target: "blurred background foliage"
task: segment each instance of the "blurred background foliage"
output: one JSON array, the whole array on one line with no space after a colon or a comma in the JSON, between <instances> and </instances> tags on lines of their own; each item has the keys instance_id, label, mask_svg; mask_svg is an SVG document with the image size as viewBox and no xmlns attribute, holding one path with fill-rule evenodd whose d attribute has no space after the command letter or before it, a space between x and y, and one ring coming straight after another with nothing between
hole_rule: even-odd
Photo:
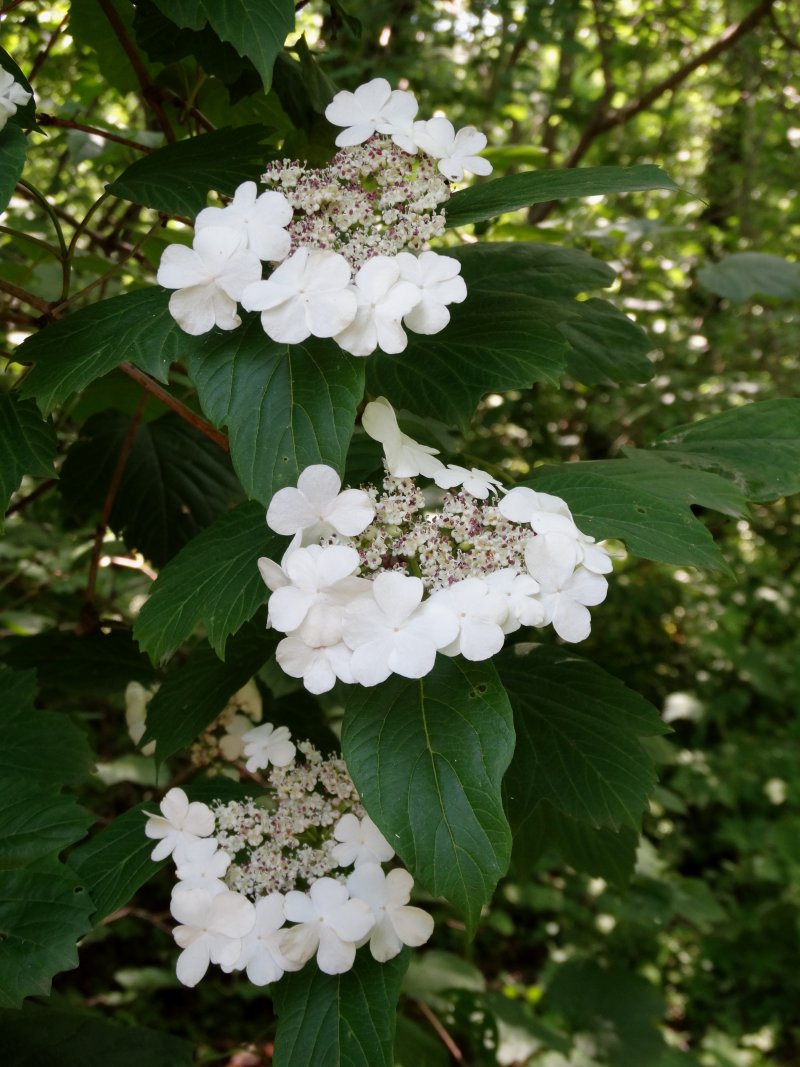
<instances>
[{"instance_id":1,"label":"blurred background foliage","mask_svg":"<svg viewBox=\"0 0 800 1067\"><path fill-rule=\"evenodd\" d=\"M170 123L183 136L225 124L266 123L283 154L319 160L332 148L319 114L335 86L349 89L380 73L458 123L473 123L487 132L496 174L531 168L659 162L681 186L681 195L652 193L541 205L485 225L489 239L561 242L613 263L619 276L611 298L654 337L655 378L640 387L539 386L527 393L487 397L462 450L476 462L521 478L540 463L613 457L679 425L748 401L793 395L800 367L800 270L794 260L800 232L800 11L791 0L451 0L350 0L299 4L298 27L276 69L275 88L265 97L248 62L214 50L204 72L183 49L185 33L164 33L164 3L117 1ZM712 525L732 574L699 573L628 558L621 563L585 653L661 707L674 732L652 744L662 775L637 853L625 839L612 861L563 828L563 849L533 856L504 882L473 944L443 909L431 949L417 954L408 978L397 1048L398 1065L533 1064L537 1067L757 1067L800 1063L800 719L799 504L790 500ZM164 136L97 2L7 4L3 43L35 86L42 134L34 134L26 177L48 197L68 239L76 233L77 304L149 284L168 234L151 212L103 195L103 185ZM130 641L128 626L148 589L154 560L135 555L109 533L96 586L106 631L104 676L87 685L75 637L102 492L66 472L61 499L43 482L27 481L13 505L0 548L0 653L15 667L36 666L50 706L64 708L87 727L100 758L95 807L111 815L139 801L155 779L151 762L135 754L122 725L123 687L150 671ZM274 1025L265 993L222 976L190 992L176 984L166 911L167 883L157 880L83 944L81 970L56 979L57 999L194 1040L202 1061L250 1067L268 1063ZM60 297L61 268L43 246L0 233L0 287L23 287L46 303ZM76 442L78 425L109 408L131 414L141 391L120 374L97 381L56 416L63 454ZM53 241L52 221L23 188L7 216L33 239ZM39 311L9 297L5 323L11 344L33 331ZM230 504L223 470L216 473L220 509ZM176 379L172 390L191 406L194 395ZM281 697L280 685L266 672L261 684ZM151 399L144 423L164 413Z\"/></svg>"}]
</instances>

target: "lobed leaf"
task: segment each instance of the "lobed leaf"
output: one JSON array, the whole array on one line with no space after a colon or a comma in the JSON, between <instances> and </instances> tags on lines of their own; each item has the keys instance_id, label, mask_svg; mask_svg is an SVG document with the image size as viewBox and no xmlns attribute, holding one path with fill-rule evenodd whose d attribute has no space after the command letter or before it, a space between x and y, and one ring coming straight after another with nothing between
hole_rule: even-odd
<instances>
[{"instance_id":1,"label":"lobed leaf","mask_svg":"<svg viewBox=\"0 0 800 1067\"><path fill-rule=\"evenodd\" d=\"M269 90L272 82L272 71L276 58L281 51L287 36L295 27L295 6L293 0L202 0L202 7L211 26L222 40L232 44L239 54L251 60L261 76L265 92Z\"/></svg>"},{"instance_id":2,"label":"lobed leaf","mask_svg":"<svg viewBox=\"0 0 800 1067\"><path fill-rule=\"evenodd\" d=\"M415 878L433 894L445 896L464 916L469 930L474 931L480 912L509 864L511 839L501 800L501 780L513 753L514 739L511 708L492 664L439 657L432 673L416 681L395 676L374 689L355 688L349 696L342 732L342 746L347 766L368 811Z\"/></svg>"},{"instance_id":3,"label":"lobed leaf","mask_svg":"<svg viewBox=\"0 0 800 1067\"><path fill-rule=\"evenodd\" d=\"M19 487L23 475L54 477L53 462L57 447L55 430L51 423L43 420L36 406L32 401L20 400L16 392L0 390L0 512L4 512L12 495Z\"/></svg>"},{"instance_id":4,"label":"lobed leaf","mask_svg":"<svg viewBox=\"0 0 800 1067\"><path fill-rule=\"evenodd\" d=\"M0 781L0 818L4 831L0 839L0 870L26 867L38 860L56 856L66 847L83 837L94 820L85 809L80 808L74 799L59 792L57 785L33 781L19 774L9 776Z\"/></svg>"}]
</instances>

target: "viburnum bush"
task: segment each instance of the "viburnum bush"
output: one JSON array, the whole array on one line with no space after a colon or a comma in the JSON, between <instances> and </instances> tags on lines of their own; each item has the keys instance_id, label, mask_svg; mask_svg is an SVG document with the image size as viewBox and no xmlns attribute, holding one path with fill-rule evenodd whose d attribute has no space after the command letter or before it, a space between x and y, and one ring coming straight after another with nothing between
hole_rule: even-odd
<instances>
[{"instance_id":1,"label":"viburnum bush","mask_svg":"<svg viewBox=\"0 0 800 1067\"><path fill-rule=\"evenodd\" d=\"M637 831L656 780L651 748L641 740L665 731L657 710L576 648L616 610L605 598L627 556L705 568L726 566L694 504L731 514L800 489L781 443L799 436L796 400L754 402L672 431L614 460L545 465L533 454L485 471L460 444L484 399L563 380L631 386L652 377L648 336L608 300L589 294L612 284L614 271L580 250L539 240L491 241L490 221L543 201L676 188L658 165L521 171L492 179L485 132L455 125L410 90L373 76L352 91L336 90L300 38L291 52L281 49L295 22L293 4L99 4L99 18L137 77L148 125L141 135L100 129L130 156L114 169L80 163L98 195L81 219L27 180L26 163L47 152L56 101L42 102L10 55L0 52L0 195L8 210L3 229L23 262L29 211L43 212L52 239L31 239L57 270L57 293L27 291L22 270L4 285L18 335L0 400L0 475L11 526L57 478L67 521L97 521L90 551L63 564L87 580L68 600L73 625L13 641L0 669L6 704L3 875L0 879L0 1006L15 1010L80 961L75 946L91 944L141 891L160 902L162 950L183 986L196 987L212 965L225 973L226 995L249 1005L250 987L268 986L276 1015L274 1064L392 1065L396 1007L410 959L444 925L473 934L508 865L557 842L570 824L601 850ZM112 779L94 776L87 809L64 790L91 775L86 737L51 701L43 663L67 661L120 709L113 736L136 748L149 769L108 815ZM81 288L97 212L131 211L145 232L112 250L116 259ZM183 98L174 72L205 67L195 91ZM124 607L106 577L135 571ZM215 123L203 113L205 79L216 85ZM55 123L80 130L67 106ZM116 403L110 381L129 391Z\"/></svg>"}]
</instances>

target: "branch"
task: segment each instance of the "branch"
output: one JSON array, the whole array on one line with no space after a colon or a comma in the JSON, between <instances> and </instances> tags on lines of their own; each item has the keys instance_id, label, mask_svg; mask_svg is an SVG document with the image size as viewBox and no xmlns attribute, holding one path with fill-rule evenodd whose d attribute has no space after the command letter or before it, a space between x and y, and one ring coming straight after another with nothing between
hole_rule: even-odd
<instances>
[{"instance_id":1,"label":"branch","mask_svg":"<svg viewBox=\"0 0 800 1067\"><path fill-rule=\"evenodd\" d=\"M169 143L176 143L176 137L162 105L158 87L153 83L145 66L133 43L130 39L123 23L110 0L97 0L130 62L141 88L145 100L150 104Z\"/></svg>"},{"instance_id":2,"label":"branch","mask_svg":"<svg viewBox=\"0 0 800 1067\"><path fill-rule=\"evenodd\" d=\"M77 130L98 136L103 138L143 152L148 153L152 151L150 147L143 144L102 129L67 119L63 119L46 113L37 113L37 120L38 124L45 127L56 127Z\"/></svg>"},{"instance_id":3,"label":"branch","mask_svg":"<svg viewBox=\"0 0 800 1067\"><path fill-rule=\"evenodd\" d=\"M431 1009L422 1000L416 1002L418 1008L430 1024L440 1039L447 1049L451 1057L459 1064L464 1064L464 1059L463 1054L449 1033L441 1022Z\"/></svg>"},{"instance_id":4,"label":"branch","mask_svg":"<svg viewBox=\"0 0 800 1067\"><path fill-rule=\"evenodd\" d=\"M45 314L49 314L50 310L50 305L47 301L28 292L4 280L0 280L0 290L23 302Z\"/></svg>"},{"instance_id":5,"label":"branch","mask_svg":"<svg viewBox=\"0 0 800 1067\"><path fill-rule=\"evenodd\" d=\"M138 383L148 392L174 411L187 422L206 436L226 452L229 452L229 444L226 436L216 429L204 419L171 395L150 377L130 363L126 361L119 365L119 370Z\"/></svg>"},{"instance_id":6,"label":"branch","mask_svg":"<svg viewBox=\"0 0 800 1067\"><path fill-rule=\"evenodd\" d=\"M47 42L34 59L27 77L28 83L31 84L47 58L52 48L68 22L69 14L66 14L50 36Z\"/></svg>"},{"instance_id":7,"label":"branch","mask_svg":"<svg viewBox=\"0 0 800 1067\"><path fill-rule=\"evenodd\" d=\"M43 495L58 483L56 478L49 478L44 481L27 495L19 499L6 510L5 517L6 518L22 510L34 501Z\"/></svg>"}]
</instances>

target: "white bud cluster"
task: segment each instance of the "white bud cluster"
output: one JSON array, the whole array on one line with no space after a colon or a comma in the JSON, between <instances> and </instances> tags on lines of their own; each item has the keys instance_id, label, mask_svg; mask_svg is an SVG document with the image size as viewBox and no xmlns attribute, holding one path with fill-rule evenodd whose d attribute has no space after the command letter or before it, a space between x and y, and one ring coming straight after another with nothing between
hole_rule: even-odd
<instances>
[{"instance_id":1,"label":"white bud cluster","mask_svg":"<svg viewBox=\"0 0 800 1067\"><path fill-rule=\"evenodd\" d=\"M160 804L160 815L149 815L145 835L158 841L152 859L174 858L178 880L171 897L171 912L179 924L172 934L182 950L177 962L177 978L188 986L197 985L212 962L227 972L245 970L250 981L260 986L278 981L285 972L300 970L313 956L326 974L341 974L353 966L357 948L369 941L371 955L381 963L395 957L405 945L425 944L434 929L430 915L408 904L414 879L400 866L385 872L383 865L394 858L394 850L365 812L341 758L324 758L308 741L295 747L286 728L266 723L245 737L245 754L262 767L270 766L266 793L261 797L209 805L192 802L179 787L169 790ZM295 761L298 748L306 759Z\"/></svg>"},{"instance_id":2,"label":"white bud cluster","mask_svg":"<svg viewBox=\"0 0 800 1067\"><path fill-rule=\"evenodd\" d=\"M283 488L271 499L266 521L274 531L294 537L280 565L265 557L259 560L260 574L271 592L267 623L287 635L276 648L277 661L288 675L302 679L310 693L327 692L337 681L372 686L394 674L420 679L433 669L437 653L480 661L499 653L507 635L524 626L552 626L563 641L578 642L590 635L591 619L588 608L604 601L612 562L607 550L579 530L564 500L520 486L506 492L500 481L484 471L443 464L430 447L420 445L400 431L394 411L383 397L366 405L362 420L365 431L383 444L387 474L381 494L375 487L343 490L337 473L323 464L305 468L296 487ZM424 473L445 494L436 500L415 480Z\"/></svg>"},{"instance_id":3,"label":"white bud cluster","mask_svg":"<svg viewBox=\"0 0 800 1067\"><path fill-rule=\"evenodd\" d=\"M467 298L458 260L427 250L428 241L444 233L445 219L441 206L450 196L448 181L461 180L466 170L487 175L492 165L476 154L486 146L486 137L470 126L457 132L445 118L415 121L418 104L412 93L392 89L380 77L352 92L339 92L325 112L332 124L346 127L335 139L341 150L327 168L312 169L289 159L268 168L262 179L269 188L259 195L255 182L243 182L226 208L205 208L196 218L193 246L171 245L164 251L157 275L158 283L171 290L170 312L185 332L200 336L215 327L231 331L242 324L237 305L259 313L264 332L279 344L298 344L310 337L333 338L344 351L363 358L378 349L396 355L407 347L406 329L425 336L440 332L450 320L449 305ZM262 277L263 263L269 265L268 277Z\"/></svg>"}]
</instances>

